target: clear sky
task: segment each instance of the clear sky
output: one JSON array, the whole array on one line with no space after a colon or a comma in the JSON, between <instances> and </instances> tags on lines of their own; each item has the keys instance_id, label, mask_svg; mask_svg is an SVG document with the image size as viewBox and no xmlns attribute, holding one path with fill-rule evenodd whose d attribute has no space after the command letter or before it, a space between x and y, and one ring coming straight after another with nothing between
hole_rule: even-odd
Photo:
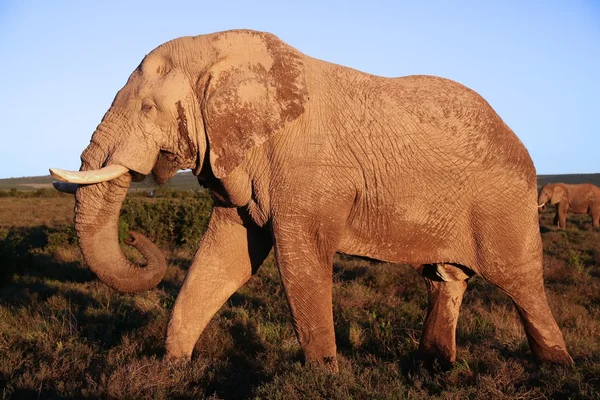
<instances>
[{"instance_id":1,"label":"clear sky","mask_svg":"<svg viewBox=\"0 0 600 400\"><path fill-rule=\"evenodd\" d=\"M161 43L176 37L239 28L269 31L308 55L383 76L428 74L446 77L467 85L481 94L528 147L539 174L600 172L600 0L408 1L345 0L267 1L187 0L159 1L108 0L98 1L0 0L0 178L47 175L49 167L79 169L80 155L115 95L145 55Z\"/></svg>"}]
</instances>

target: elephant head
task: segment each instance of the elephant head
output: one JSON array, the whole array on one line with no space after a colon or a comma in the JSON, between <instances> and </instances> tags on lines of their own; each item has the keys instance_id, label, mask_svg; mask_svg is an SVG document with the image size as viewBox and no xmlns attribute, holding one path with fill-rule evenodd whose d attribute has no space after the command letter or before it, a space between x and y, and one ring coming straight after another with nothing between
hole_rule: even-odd
<instances>
[{"instance_id":1,"label":"elephant head","mask_svg":"<svg viewBox=\"0 0 600 400\"><path fill-rule=\"evenodd\" d=\"M81 156L81 167L79 172L50 169L52 174L61 181L81 185L56 185L58 190L76 191L75 224L81 250L87 263L103 282L119 291L134 292L145 290L158 284L167 269L164 255L150 240L134 232L129 243L136 247L147 260L145 268L134 264L124 257L118 242L118 220L121 206L131 182L152 173L158 183L164 183L179 170L190 169L216 193L227 179L246 159L249 151L264 142L275 133L302 114L307 100L302 61L297 52L271 34L242 30L175 39L158 47L145 57L116 96ZM250 184L238 186L244 189L240 196L219 199L241 205L251 197Z\"/></svg>"},{"instance_id":2,"label":"elephant head","mask_svg":"<svg viewBox=\"0 0 600 400\"><path fill-rule=\"evenodd\" d=\"M546 184L540 191L538 198L538 208L543 209L549 201L552 206L560 202L568 196L568 193L565 187L559 184Z\"/></svg>"}]
</instances>

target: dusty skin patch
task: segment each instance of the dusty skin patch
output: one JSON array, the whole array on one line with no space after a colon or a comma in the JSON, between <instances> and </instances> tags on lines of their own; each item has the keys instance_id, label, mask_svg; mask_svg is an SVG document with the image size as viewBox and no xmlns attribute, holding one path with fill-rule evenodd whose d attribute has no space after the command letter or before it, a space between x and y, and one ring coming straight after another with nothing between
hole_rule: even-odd
<instances>
[{"instance_id":1,"label":"dusty skin patch","mask_svg":"<svg viewBox=\"0 0 600 400\"><path fill-rule=\"evenodd\" d=\"M189 133L187 119L184 107L182 105L180 100L176 104L178 117L177 119L178 123L179 141L179 151L181 155L186 161L190 162L195 160L197 152L196 146Z\"/></svg>"},{"instance_id":2,"label":"dusty skin patch","mask_svg":"<svg viewBox=\"0 0 600 400\"><path fill-rule=\"evenodd\" d=\"M231 31L229 32L223 32L214 34L212 44L217 51L218 58L227 58L227 65L236 66L241 66L250 62L262 65L267 70L271 69L274 62L273 56L269 51L265 37L271 35L261 32L247 31L243 32L237 31Z\"/></svg>"},{"instance_id":3,"label":"dusty skin patch","mask_svg":"<svg viewBox=\"0 0 600 400\"><path fill-rule=\"evenodd\" d=\"M223 33L215 38L215 43L221 55L227 62L221 62L211 72L215 85L211 87L207 107L207 122L213 173L219 178L225 176L245 159L248 150L261 144L288 123L302 115L307 95L302 59L300 54L271 35L257 32L246 32L242 34Z\"/></svg>"}]
</instances>

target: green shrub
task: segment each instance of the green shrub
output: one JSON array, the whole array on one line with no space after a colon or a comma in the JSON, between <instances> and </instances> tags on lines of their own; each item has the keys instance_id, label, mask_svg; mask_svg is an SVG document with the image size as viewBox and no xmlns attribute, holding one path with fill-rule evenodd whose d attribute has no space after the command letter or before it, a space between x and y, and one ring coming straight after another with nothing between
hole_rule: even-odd
<instances>
[{"instance_id":1,"label":"green shrub","mask_svg":"<svg viewBox=\"0 0 600 400\"><path fill-rule=\"evenodd\" d=\"M62 226L59 230L47 233L47 243L45 249L51 252L56 251L58 248L77 244L77 238L75 230L73 225L69 225L67 226Z\"/></svg>"},{"instance_id":2,"label":"green shrub","mask_svg":"<svg viewBox=\"0 0 600 400\"><path fill-rule=\"evenodd\" d=\"M157 201L150 201L139 198L127 198L122 207L119 230L121 239L125 237L128 230L135 230L145 235L159 243L178 246L196 246L206 228L212 206L212 201L208 193L204 192L200 194L194 194L183 201L172 198L162 198Z\"/></svg>"},{"instance_id":3,"label":"green shrub","mask_svg":"<svg viewBox=\"0 0 600 400\"><path fill-rule=\"evenodd\" d=\"M34 245L30 237L22 229L14 229L0 228L0 282L2 284L11 282L14 274L21 268L30 264L31 260L31 255L30 250Z\"/></svg>"}]
</instances>

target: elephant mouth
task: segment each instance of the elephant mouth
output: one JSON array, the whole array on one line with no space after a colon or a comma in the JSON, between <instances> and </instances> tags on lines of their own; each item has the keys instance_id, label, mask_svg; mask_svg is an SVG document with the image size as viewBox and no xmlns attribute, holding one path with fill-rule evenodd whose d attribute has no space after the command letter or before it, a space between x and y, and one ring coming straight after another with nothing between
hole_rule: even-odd
<instances>
[{"instance_id":1,"label":"elephant mouth","mask_svg":"<svg viewBox=\"0 0 600 400\"><path fill-rule=\"evenodd\" d=\"M135 171L131 171L130 169L130 173L132 177L132 181L135 182L141 182L145 179L147 175L142 174Z\"/></svg>"}]
</instances>

